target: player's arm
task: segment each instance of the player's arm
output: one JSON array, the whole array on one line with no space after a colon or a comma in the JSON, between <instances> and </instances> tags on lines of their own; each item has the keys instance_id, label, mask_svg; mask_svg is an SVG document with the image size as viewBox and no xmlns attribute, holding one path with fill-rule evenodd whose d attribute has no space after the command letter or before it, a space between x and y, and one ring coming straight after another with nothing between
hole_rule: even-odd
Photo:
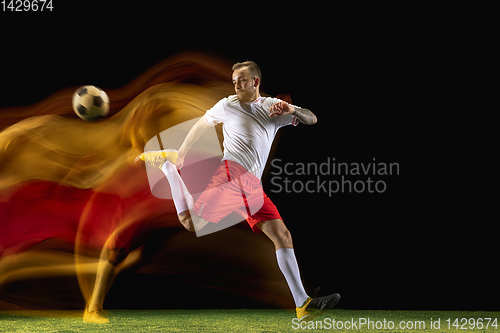
<instances>
[{"instance_id":1,"label":"player's arm","mask_svg":"<svg viewBox=\"0 0 500 333\"><path fill-rule=\"evenodd\" d=\"M181 146L178 151L179 155L176 164L177 169L181 169L183 165L184 159L187 153L190 148L199 138L207 129L211 127L206 122L202 116L191 129L188 133Z\"/></svg>"},{"instance_id":2,"label":"player's arm","mask_svg":"<svg viewBox=\"0 0 500 333\"><path fill-rule=\"evenodd\" d=\"M294 112L290 113L295 116L296 116L298 120L302 123L306 125L312 125L316 123L317 119L316 115L309 110L304 108L298 108L292 107L293 108L294 108Z\"/></svg>"},{"instance_id":3,"label":"player's arm","mask_svg":"<svg viewBox=\"0 0 500 333\"><path fill-rule=\"evenodd\" d=\"M270 117L283 115L290 114L296 116L298 120L302 123L306 125L312 125L316 123L317 119L316 115L309 110L304 108L297 108L290 104L281 100L280 102L276 103L271 106L269 110L270 114Z\"/></svg>"}]
</instances>

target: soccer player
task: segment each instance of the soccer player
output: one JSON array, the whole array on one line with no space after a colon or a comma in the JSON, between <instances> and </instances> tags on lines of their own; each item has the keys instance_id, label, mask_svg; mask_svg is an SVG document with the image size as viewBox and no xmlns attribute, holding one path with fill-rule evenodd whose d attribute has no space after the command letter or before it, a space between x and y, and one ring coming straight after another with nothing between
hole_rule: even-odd
<instances>
[{"instance_id":1,"label":"soccer player","mask_svg":"<svg viewBox=\"0 0 500 333\"><path fill-rule=\"evenodd\" d=\"M266 164L272 143L279 128L288 125L296 126L299 122L306 125L314 125L318 119L310 110L292 105L279 99L260 96L259 91L262 76L258 65L251 60L233 65L232 79L236 94L220 100L192 127L178 151L174 149L166 149L159 151L145 152L139 156L145 162L162 170L169 181L179 220L187 230L197 232L198 236L205 234L202 230L210 223L217 223L234 211L244 217L254 232L262 232L269 237L275 246L278 265L282 272L290 288L296 307L297 317L301 320L306 318L310 319L326 309L332 309L339 301L340 295L336 293L328 296L311 298L304 289L294 252L292 238L275 205L263 191L260 179ZM185 157L193 143L208 129L220 123L223 123L224 147L224 154L221 165L216 170L206 189L194 204L194 202L177 170L182 168Z\"/></svg>"}]
</instances>

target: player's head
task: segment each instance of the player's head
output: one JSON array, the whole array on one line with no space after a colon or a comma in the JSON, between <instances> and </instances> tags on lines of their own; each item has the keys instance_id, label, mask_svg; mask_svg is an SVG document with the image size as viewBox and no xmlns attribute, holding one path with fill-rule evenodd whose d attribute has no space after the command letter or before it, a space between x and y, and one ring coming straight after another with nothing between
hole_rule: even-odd
<instances>
[{"instance_id":1,"label":"player's head","mask_svg":"<svg viewBox=\"0 0 500 333\"><path fill-rule=\"evenodd\" d=\"M236 93L240 101L247 102L251 101L258 98L261 78L262 77L260 69L256 63L252 61L243 62L234 64L232 68L233 72L232 77L232 81L234 85Z\"/></svg>"}]
</instances>

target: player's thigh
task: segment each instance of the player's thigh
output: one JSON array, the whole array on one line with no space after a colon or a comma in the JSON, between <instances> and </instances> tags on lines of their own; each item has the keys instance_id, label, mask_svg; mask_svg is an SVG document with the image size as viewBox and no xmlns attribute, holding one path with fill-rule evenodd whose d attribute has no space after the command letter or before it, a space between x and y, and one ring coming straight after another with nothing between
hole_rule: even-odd
<instances>
[{"instance_id":1,"label":"player's thigh","mask_svg":"<svg viewBox=\"0 0 500 333\"><path fill-rule=\"evenodd\" d=\"M226 216L235 211L240 207L244 205L244 200L238 187L230 183L208 189L203 192L198 199L193 208L193 212L207 221L210 221L216 223Z\"/></svg>"}]
</instances>

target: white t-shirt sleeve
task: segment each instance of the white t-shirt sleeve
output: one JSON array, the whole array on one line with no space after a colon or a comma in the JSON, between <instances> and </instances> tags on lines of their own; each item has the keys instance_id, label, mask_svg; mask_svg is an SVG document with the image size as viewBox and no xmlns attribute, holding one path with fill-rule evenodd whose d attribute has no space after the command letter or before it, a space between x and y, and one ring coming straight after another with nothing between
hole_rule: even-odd
<instances>
[{"instance_id":1,"label":"white t-shirt sleeve","mask_svg":"<svg viewBox=\"0 0 500 333\"><path fill-rule=\"evenodd\" d=\"M283 116L278 116L272 117L274 123L276 124L277 128L278 128L289 125L297 126L298 122L299 124L298 118L292 115L281 115ZM271 102L270 106L281 101L283 100L281 100L276 98L272 98L270 102ZM298 106L292 105L296 108L300 108Z\"/></svg>"},{"instance_id":2,"label":"white t-shirt sleeve","mask_svg":"<svg viewBox=\"0 0 500 333\"><path fill-rule=\"evenodd\" d=\"M227 98L223 98L218 102L210 109L205 112L204 118L205 122L210 126L215 126L220 123L223 123L225 120L225 116L224 105L226 101Z\"/></svg>"}]
</instances>

